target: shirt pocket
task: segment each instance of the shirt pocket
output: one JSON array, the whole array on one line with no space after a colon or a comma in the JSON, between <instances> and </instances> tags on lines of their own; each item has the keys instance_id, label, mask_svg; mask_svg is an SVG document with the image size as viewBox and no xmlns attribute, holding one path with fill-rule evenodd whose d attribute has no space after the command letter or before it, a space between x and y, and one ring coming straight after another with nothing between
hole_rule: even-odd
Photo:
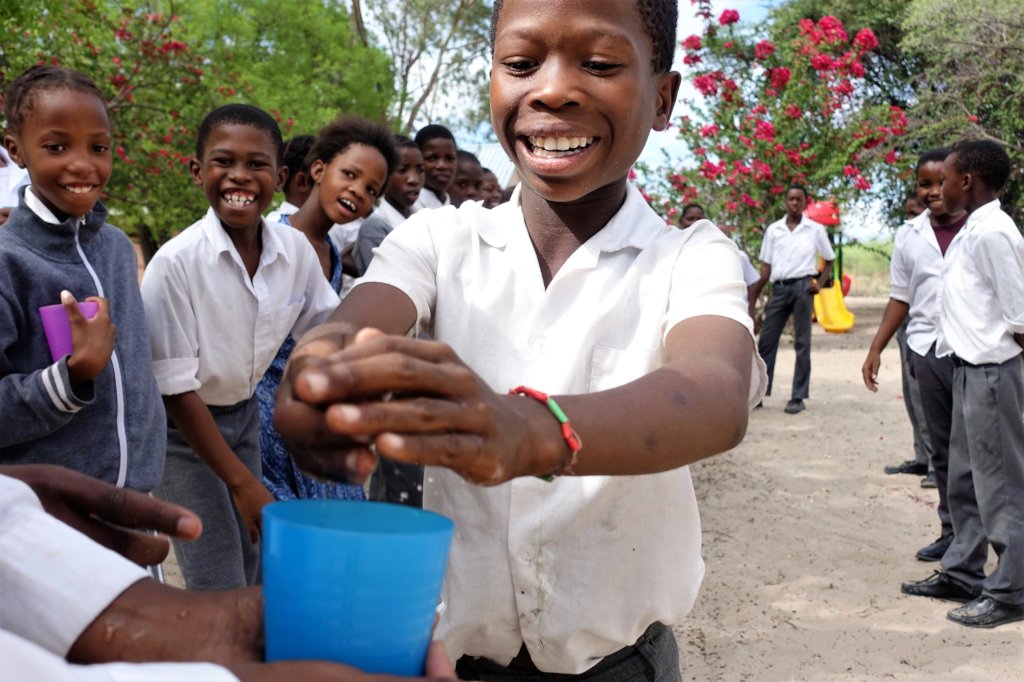
<instances>
[{"instance_id":1,"label":"shirt pocket","mask_svg":"<svg viewBox=\"0 0 1024 682\"><path fill-rule=\"evenodd\" d=\"M616 388L648 374L662 365L662 348L643 349L629 348L622 349L599 345L595 345L592 352L589 381L589 391L592 392Z\"/></svg>"}]
</instances>

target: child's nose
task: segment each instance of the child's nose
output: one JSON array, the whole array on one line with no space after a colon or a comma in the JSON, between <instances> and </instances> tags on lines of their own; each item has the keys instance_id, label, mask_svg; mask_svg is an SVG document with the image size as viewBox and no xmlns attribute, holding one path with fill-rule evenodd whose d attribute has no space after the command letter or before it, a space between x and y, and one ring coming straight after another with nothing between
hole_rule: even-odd
<instances>
[{"instance_id":1,"label":"child's nose","mask_svg":"<svg viewBox=\"0 0 1024 682\"><path fill-rule=\"evenodd\" d=\"M554 59L549 59L536 71L532 80L534 85L532 99L536 103L551 109L557 109L568 106L578 106L581 101L581 95L576 79L578 74L575 68L565 61Z\"/></svg>"}]
</instances>

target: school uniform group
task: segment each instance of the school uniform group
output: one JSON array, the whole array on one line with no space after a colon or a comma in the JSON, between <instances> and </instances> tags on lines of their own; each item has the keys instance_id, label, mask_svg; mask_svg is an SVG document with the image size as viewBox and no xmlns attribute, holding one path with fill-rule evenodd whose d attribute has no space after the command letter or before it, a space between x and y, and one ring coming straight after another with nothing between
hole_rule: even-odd
<instances>
[{"instance_id":1,"label":"school uniform group","mask_svg":"<svg viewBox=\"0 0 1024 682\"><path fill-rule=\"evenodd\" d=\"M664 382L681 415L725 394L731 402L716 429L694 430L695 460L739 443L750 410L764 398L786 316L798 321L798 375L787 411L796 415L809 395L810 298L829 276L814 260L833 257L823 228L802 216L807 190L790 188L785 218L767 228L759 275L710 221L670 227L625 180L633 149L607 160L623 184L610 218L550 274L523 207L537 198L541 175L563 173L600 148L593 136L532 133L515 142L525 182L504 198L495 178L440 125L426 126L412 141L359 118L342 118L313 135L284 141L273 118L255 106L235 104L215 109L200 124L190 173L210 209L157 250L137 285L134 249L99 201L112 170L110 120L98 90L84 75L43 65L20 75L7 94L7 152L30 176L0 235L0 464L60 464L114 485L154 494L195 511L204 525L199 540L173 542L188 590L227 590L260 584L260 511L269 501L304 497L366 499L363 485L331 482L304 474L274 422L279 386L289 381L287 360L342 315L393 323L390 311L371 310L367 292L402 296L401 329L430 354L441 341L494 391L525 384L557 396L610 395L635 381ZM624 469L614 461L607 471L640 475L588 475L586 453L563 413L555 466L490 487L472 484L462 470L431 466L427 479L417 464L383 460L370 485L372 498L428 507L456 520L458 530L450 558L439 634L463 679L537 679L550 672L595 680L680 680L678 653L670 625L681 622L697 596L703 573L698 512L688 467ZM1024 332L1021 237L994 197L1000 185L966 144L946 160L946 178L965 176L963 192L943 191L947 213L970 213L944 254L932 259L929 213L901 234L897 248L910 276L893 287L893 297L910 307L908 342L947 392L948 506L954 538L929 592L929 596L970 599L961 623L992 626L1024 615L1022 360L1014 335ZM41 568L11 584L25 591L16 611L0 608L0 630L62 656L122 586L140 578L78 542L24 561ZM59 562L83 562L106 576L103 590L62 605L61 637L39 635L51 622L30 603L53 604L44 594ZM37 309L60 301L68 311L75 350L52 358ZM713 344L706 357L733 347L741 364L667 358L666 348L686 348L678 329L700 329ZM649 78L665 89L650 98L656 127L665 126L679 86L669 75L670 49ZM760 347L769 369L755 350L752 305L769 280L774 285ZM3 580L29 549L22 535L0 534ZM39 505L4 478L4 514ZM942 432L938 385L930 404L920 377L932 444ZM689 396L656 371L673 362L692 374ZM654 453L668 440L653 430L631 441ZM90 589L89 577L73 571L63 593ZM987 542L1001 555L995 572L982 573ZM77 302L92 299L99 308L90 320L78 312ZM562 50L548 23L531 29ZM264 219L278 188L288 201ZM916 258L928 272L943 271L930 285L916 269ZM600 190L605 166L584 178ZM942 332L934 349L923 343L936 325ZM558 14L558 23L573 30L580 18ZM604 13L637 11L602 5Z\"/></svg>"}]
</instances>

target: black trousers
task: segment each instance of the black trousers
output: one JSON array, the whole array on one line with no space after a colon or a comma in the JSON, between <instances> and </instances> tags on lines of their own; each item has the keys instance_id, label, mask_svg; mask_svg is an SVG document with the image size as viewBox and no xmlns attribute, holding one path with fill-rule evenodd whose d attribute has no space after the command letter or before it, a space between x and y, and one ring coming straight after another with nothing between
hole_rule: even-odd
<instances>
[{"instance_id":1,"label":"black trousers","mask_svg":"<svg viewBox=\"0 0 1024 682\"><path fill-rule=\"evenodd\" d=\"M787 320L792 316L795 336L794 348L796 353L796 359L791 399L808 399L811 367L811 320L813 309L813 296L810 292L810 277L803 277L792 280L784 280L773 283L771 297L765 311L765 315L758 343L758 351L767 366L768 385L766 395L771 395L774 371L779 341Z\"/></svg>"}]
</instances>

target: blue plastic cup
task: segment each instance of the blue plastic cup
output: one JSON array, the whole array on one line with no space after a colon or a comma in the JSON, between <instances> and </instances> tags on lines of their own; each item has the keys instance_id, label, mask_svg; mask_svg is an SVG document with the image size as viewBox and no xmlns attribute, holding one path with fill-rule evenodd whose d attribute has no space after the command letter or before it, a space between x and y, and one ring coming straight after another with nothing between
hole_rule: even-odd
<instances>
[{"instance_id":1,"label":"blue plastic cup","mask_svg":"<svg viewBox=\"0 0 1024 682\"><path fill-rule=\"evenodd\" d=\"M413 676L422 676L454 527L452 520L431 512L393 504L338 500L295 500L273 503L263 508L263 560L266 655L267 661L316 659L344 663L369 672Z\"/></svg>"}]
</instances>

